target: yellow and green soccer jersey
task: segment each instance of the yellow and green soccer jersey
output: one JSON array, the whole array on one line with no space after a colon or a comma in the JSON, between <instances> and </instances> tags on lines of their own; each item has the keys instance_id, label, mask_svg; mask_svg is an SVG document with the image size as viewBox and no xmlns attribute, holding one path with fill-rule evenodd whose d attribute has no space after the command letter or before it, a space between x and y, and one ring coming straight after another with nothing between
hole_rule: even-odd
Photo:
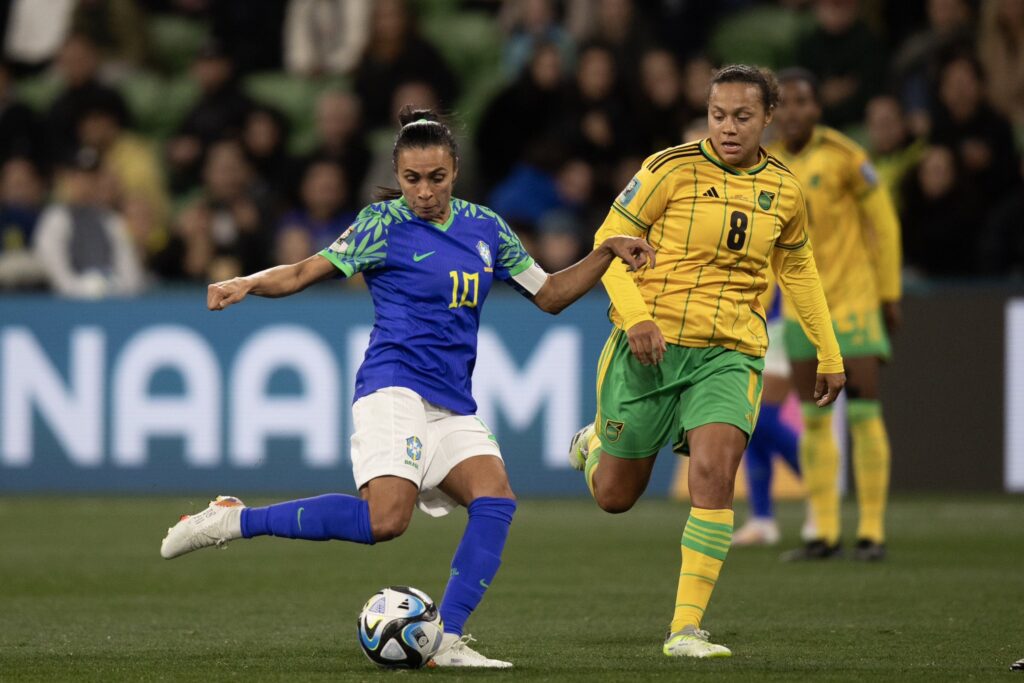
<instances>
[{"instance_id":1,"label":"yellow and green soccer jersey","mask_svg":"<svg viewBox=\"0 0 1024 683\"><path fill-rule=\"evenodd\" d=\"M866 152L849 138L832 129L818 126L807 145L797 154L789 154L781 143L774 143L769 150L793 172L803 186L808 207L808 228L819 272L832 315L837 319L877 309L881 300L897 300L900 295L900 264L899 224L887 190L880 184ZM787 306L787 317L793 318L794 312Z\"/></svg>"},{"instance_id":2,"label":"yellow and green soccer jersey","mask_svg":"<svg viewBox=\"0 0 1024 683\"><path fill-rule=\"evenodd\" d=\"M809 337L818 349L822 372L842 372L842 363L808 240L804 199L799 182L784 166L762 149L756 166L740 170L721 161L708 139L671 148L649 157L615 201L596 237L596 244L615 233L645 236L657 252L656 267L629 272L621 262L613 263L602 280L612 301L611 320L624 330L643 320L654 320L669 343L696 348L719 346L762 357L768 345L763 309L757 298L766 288L766 273L770 264L796 308Z\"/></svg>"}]
</instances>

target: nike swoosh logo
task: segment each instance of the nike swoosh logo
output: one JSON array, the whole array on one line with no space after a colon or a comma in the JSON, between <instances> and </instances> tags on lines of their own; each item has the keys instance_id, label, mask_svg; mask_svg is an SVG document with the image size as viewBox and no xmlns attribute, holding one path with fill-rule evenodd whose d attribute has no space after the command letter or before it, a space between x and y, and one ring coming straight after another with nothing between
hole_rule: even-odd
<instances>
[{"instance_id":1,"label":"nike swoosh logo","mask_svg":"<svg viewBox=\"0 0 1024 683\"><path fill-rule=\"evenodd\" d=\"M486 589L489 588L489 584L483 579L479 579L479 583L482 587Z\"/></svg>"},{"instance_id":2,"label":"nike swoosh logo","mask_svg":"<svg viewBox=\"0 0 1024 683\"><path fill-rule=\"evenodd\" d=\"M297 512L297 518L298 528L300 532L301 530L301 517L304 510L304 507L300 507Z\"/></svg>"},{"instance_id":3,"label":"nike swoosh logo","mask_svg":"<svg viewBox=\"0 0 1024 683\"><path fill-rule=\"evenodd\" d=\"M414 262L419 262L427 258L437 252L431 251L423 254L418 254L414 253L413 258Z\"/></svg>"}]
</instances>

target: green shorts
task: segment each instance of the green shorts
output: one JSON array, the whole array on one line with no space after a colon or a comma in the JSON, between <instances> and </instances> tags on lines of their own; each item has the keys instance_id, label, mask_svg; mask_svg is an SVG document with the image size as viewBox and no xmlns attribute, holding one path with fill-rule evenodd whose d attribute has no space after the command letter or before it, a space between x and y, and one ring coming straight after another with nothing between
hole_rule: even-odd
<instances>
[{"instance_id":1,"label":"green shorts","mask_svg":"<svg viewBox=\"0 0 1024 683\"><path fill-rule=\"evenodd\" d=\"M636 459L655 455L670 439L677 453L687 454L686 431L712 423L732 424L750 436L756 423L761 395L764 360L720 347L690 348L668 343L663 361L657 366L644 366L632 355L625 332L614 329L598 362L598 412L595 425L603 451L617 457Z\"/></svg>"},{"instance_id":2,"label":"green shorts","mask_svg":"<svg viewBox=\"0 0 1024 683\"><path fill-rule=\"evenodd\" d=\"M891 347L880 309L867 312L853 313L838 319L833 318L833 328L837 337L842 355L847 358L870 357L889 358L891 354ZM807 337L797 321L786 319L785 324L784 341L787 354L791 361L813 360L817 358L816 349Z\"/></svg>"}]
</instances>

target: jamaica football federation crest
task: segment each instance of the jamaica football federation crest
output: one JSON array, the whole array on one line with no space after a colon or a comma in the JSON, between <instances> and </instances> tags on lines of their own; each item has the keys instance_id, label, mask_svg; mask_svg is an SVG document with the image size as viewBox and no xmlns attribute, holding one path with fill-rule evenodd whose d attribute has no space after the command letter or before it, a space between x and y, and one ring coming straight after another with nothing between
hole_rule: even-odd
<instances>
[{"instance_id":1,"label":"jamaica football federation crest","mask_svg":"<svg viewBox=\"0 0 1024 683\"><path fill-rule=\"evenodd\" d=\"M624 423L620 421L609 420L605 421L604 432L604 436L608 441L613 443L618 441L624 428Z\"/></svg>"},{"instance_id":2,"label":"jamaica football federation crest","mask_svg":"<svg viewBox=\"0 0 1024 683\"><path fill-rule=\"evenodd\" d=\"M477 245L477 250L486 267L492 267L492 259L489 247L482 239Z\"/></svg>"},{"instance_id":3,"label":"jamaica football federation crest","mask_svg":"<svg viewBox=\"0 0 1024 683\"><path fill-rule=\"evenodd\" d=\"M769 192L763 189L758 196L758 204L761 209L766 211L770 209L775 197L775 193Z\"/></svg>"}]
</instances>

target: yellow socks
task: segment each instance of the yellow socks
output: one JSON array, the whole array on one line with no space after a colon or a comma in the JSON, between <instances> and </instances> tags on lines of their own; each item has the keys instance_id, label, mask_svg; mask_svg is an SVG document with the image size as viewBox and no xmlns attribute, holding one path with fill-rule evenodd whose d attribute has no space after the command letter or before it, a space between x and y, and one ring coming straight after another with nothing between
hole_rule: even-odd
<instances>
[{"instance_id":1,"label":"yellow socks","mask_svg":"<svg viewBox=\"0 0 1024 683\"><path fill-rule=\"evenodd\" d=\"M692 508L681 542L682 566L679 578L675 608L670 631L674 633L689 625L699 627L730 546L732 537L734 514L731 509L715 510Z\"/></svg>"},{"instance_id":2,"label":"yellow socks","mask_svg":"<svg viewBox=\"0 0 1024 683\"><path fill-rule=\"evenodd\" d=\"M832 430L832 408L819 408L812 402L802 402L804 430L800 440L799 451L801 474L807 490L819 537L829 545L834 545L838 542L840 533L840 517L838 483L839 452Z\"/></svg>"},{"instance_id":3,"label":"yellow socks","mask_svg":"<svg viewBox=\"0 0 1024 683\"><path fill-rule=\"evenodd\" d=\"M849 403L848 416L853 446L853 464L859 508L859 523L857 537L884 544L884 520L889 484L891 452L888 437L882 416L880 403L876 400L852 399Z\"/></svg>"}]
</instances>

